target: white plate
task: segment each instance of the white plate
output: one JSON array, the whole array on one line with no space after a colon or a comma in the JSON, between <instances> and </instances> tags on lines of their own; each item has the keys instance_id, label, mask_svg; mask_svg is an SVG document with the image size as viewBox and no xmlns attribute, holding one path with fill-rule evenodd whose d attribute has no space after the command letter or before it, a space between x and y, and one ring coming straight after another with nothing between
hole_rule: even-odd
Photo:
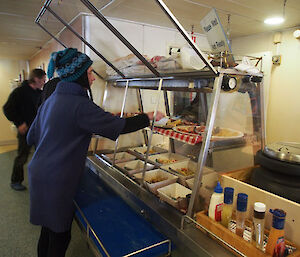
<instances>
[{"instance_id":1,"label":"white plate","mask_svg":"<svg viewBox=\"0 0 300 257\"><path fill-rule=\"evenodd\" d=\"M166 125L170 118L167 116L165 117L164 117L158 121L156 121L154 122L154 126L159 126L157 127L165 126L166 126Z\"/></svg>"},{"instance_id":2,"label":"white plate","mask_svg":"<svg viewBox=\"0 0 300 257\"><path fill-rule=\"evenodd\" d=\"M171 118L167 116L165 117L160 120L155 122L154 125L156 127L164 128L168 129L172 129L174 127L178 125L183 124L183 121L181 119L175 118ZM175 124L173 123L177 121L178 120L180 120L179 124ZM168 124L169 120L171 123L170 125L170 123Z\"/></svg>"},{"instance_id":3,"label":"white plate","mask_svg":"<svg viewBox=\"0 0 300 257\"><path fill-rule=\"evenodd\" d=\"M235 139L243 137L245 135L240 131L229 128L220 128L222 134L222 130L224 133L224 135L220 134L222 135L217 136L213 134L212 137L212 139L216 140L220 140ZM227 134L229 135L226 135Z\"/></svg>"},{"instance_id":4,"label":"white plate","mask_svg":"<svg viewBox=\"0 0 300 257\"><path fill-rule=\"evenodd\" d=\"M245 135L240 131L229 128L220 128L220 132L218 132L222 134L218 135L214 135L214 132L212 135L212 140L222 140L235 139L243 137ZM188 129L186 130L192 129L196 127L196 129L199 129L203 126L196 126L190 125L192 126L181 126L173 127L173 130L179 133L180 133L193 136L201 135L205 132L196 133L190 132L192 133L181 131L183 129Z\"/></svg>"}]
</instances>

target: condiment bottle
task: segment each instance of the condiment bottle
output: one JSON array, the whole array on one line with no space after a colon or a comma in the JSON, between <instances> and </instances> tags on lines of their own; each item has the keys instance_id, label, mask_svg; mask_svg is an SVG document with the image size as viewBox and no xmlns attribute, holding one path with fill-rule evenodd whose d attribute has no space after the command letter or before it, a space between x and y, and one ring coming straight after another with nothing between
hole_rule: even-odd
<instances>
[{"instance_id":1,"label":"condiment bottle","mask_svg":"<svg viewBox=\"0 0 300 257\"><path fill-rule=\"evenodd\" d=\"M272 227L270 231L268 240L266 248L266 253L271 255L272 256L280 257L284 256L285 247L284 238L284 226L286 214L286 212L280 209L273 209L275 210L270 209L270 212L273 214Z\"/></svg>"},{"instance_id":2,"label":"condiment bottle","mask_svg":"<svg viewBox=\"0 0 300 257\"><path fill-rule=\"evenodd\" d=\"M221 224L227 228L228 228L228 225L231 220L232 215L233 201L234 189L230 187L226 187L225 189L224 187L224 203L221 216Z\"/></svg>"},{"instance_id":3,"label":"condiment bottle","mask_svg":"<svg viewBox=\"0 0 300 257\"><path fill-rule=\"evenodd\" d=\"M245 223L247 207L248 195L244 193L239 193L237 197L237 203L236 222L236 234L241 237L243 237L243 235L245 227Z\"/></svg>"},{"instance_id":4,"label":"condiment bottle","mask_svg":"<svg viewBox=\"0 0 300 257\"><path fill-rule=\"evenodd\" d=\"M263 246L264 238L264 229L265 217L266 205L263 203L259 202L255 202L254 205L254 213L253 220L255 233L256 247L263 251L264 250Z\"/></svg>"},{"instance_id":5,"label":"condiment bottle","mask_svg":"<svg viewBox=\"0 0 300 257\"><path fill-rule=\"evenodd\" d=\"M223 203L223 199L224 197L223 193L223 189L218 181L216 188L215 186L214 192L211 197L208 214L210 218L214 219L216 221L221 221L221 215Z\"/></svg>"}]
</instances>

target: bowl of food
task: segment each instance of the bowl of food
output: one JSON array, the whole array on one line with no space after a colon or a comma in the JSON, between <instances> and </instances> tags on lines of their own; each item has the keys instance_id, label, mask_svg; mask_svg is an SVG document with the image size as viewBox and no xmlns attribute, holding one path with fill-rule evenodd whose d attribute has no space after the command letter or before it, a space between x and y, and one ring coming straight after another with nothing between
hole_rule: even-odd
<instances>
[{"instance_id":1,"label":"bowl of food","mask_svg":"<svg viewBox=\"0 0 300 257\"><path fill-rule=\"evenodd\" d=\"M196 171L197 167L197 163L190 160L184 160L184 161L166 165L161 166L161 169L167 170L168 171L179 177L179 183L180 183L186 186L186 180L193 177Z\"/></svg>"},{"instance_id":2,"label":"bowl of food","mask_svg":"<svg viewBox=\"0 0 300 257\"><path fill-rule=\"evenodd\" d=\"M154 170L146 171L145 174L144 181L147 187L152 193L157 194L157 189L176 182L178 178L178 177L172 174L167 172L160 169L156 169ZM137 180L141 180L143 174L141 173L137 173L133 175Z\"/></svg>"},{"instance_id":3,"label":"bowl of food","mask_svg":"<svg viewBox=\"0 0 300 257\"><path fill-rule=\"evenodd\" d=\"M152 156L149 157L149 161L153 162L154 163L159 166L164 165L175 163L183 161L188 160L188 158L184 156L178 154L172 153L166 153L162 154L159 154Z\"/></svg>"}]
</instances>

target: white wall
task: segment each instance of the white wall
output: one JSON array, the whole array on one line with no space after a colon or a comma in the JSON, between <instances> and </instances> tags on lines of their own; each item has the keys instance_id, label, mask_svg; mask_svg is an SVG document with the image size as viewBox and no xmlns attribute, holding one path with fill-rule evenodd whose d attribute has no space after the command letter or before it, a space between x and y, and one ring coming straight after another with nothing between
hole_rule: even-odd
<instances>
[{"instance_id":1,"label":"white wall","mask_svg":"<svg viewBox=\"0 0 300 257\"><path fill-rule=\"evenodd\" d=\"M300 93L300 88L299 81L297 77L299 73L300 45L300 40L293 38L292 34L295 29L289 29L282 32L282 42L279 49L279 52L282 56L282 63L278 66L273 65L271 70L270 83L267 111L267 142L269 143L279 141L291 141L300 142L300 137L299 129L300 123L300 117L299 113L300 107L300 103L299 99ZM239 54L247 54L261 52L266 52L270 51L274 54L276 54L276 47L273 43L273 33L267 33L265 34L260 34L232 40L232 44L233 52Z\"/></svg>"},{"instance_id":2,"label":"white wall","mask_svg":"<svg viewBox=\"0 0 300 257\"><path fill-rule=\"evenodd\" d=\"M7 120L3 113L2 108L6 101L7 101L8 97L11 92L11 82L15 79L19 79L19 74L27 71L27 62L23 61L8 59L0 59L0 104L1 108L0 115L0 127L1 131L0 136L0 145L16 143L16 133L12 129L12 123Z\"/></svg>"}]
</instances>

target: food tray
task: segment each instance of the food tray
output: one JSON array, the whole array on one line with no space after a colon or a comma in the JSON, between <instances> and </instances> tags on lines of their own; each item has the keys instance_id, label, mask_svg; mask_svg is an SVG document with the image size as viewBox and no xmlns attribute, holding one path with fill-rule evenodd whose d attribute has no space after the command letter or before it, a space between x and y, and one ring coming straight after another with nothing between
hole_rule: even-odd
<instances>
[{"instance_id":1,"label":"food tray","mask_svg":"<svg viewBox=\"0 0 300 257\"><path fill-rule=\"evenodd\" d=\"M145 147L136 147L128 149L128 153L129 152L143 158L145 157L147 149L147 146L143 146ZM149 151L149 155L153 155L163 153L169 152L167 150L160 147L155 146L151 146Z\"/></svg>"},{"instance_id":2,"label":"food tray","mask_svg":"<svg viewBox=\"0 0 300 257\"><path fill-rule=\"evenodd\" d=\"M160 163L164 161L170 163L166 163L165 162L165 166L167 164L179 162L187 160L189 160L188 158L178 154L170 153L165 153L163 154L159 154L151 156L149 156L149 161L153 162L154 163L159 166L160 166L164 165L164 163Z\"/></svg>"},{"instance_id":3,"label":"food tray","mask_svg":"<svg viewBox=\"0 0 300 257\"><path fill-rule=\"evenodd\" d=\"M128 162L116 164L116 166L126 173L130 176L131 176L136 173L141 172L143 171L145 162L140 160L133 160ZM154 168L154 165L149 163L147 163L146 170L149 170Z\"/></svg>"},{"instance_id":4,"label":"food tray","mask_svg":"<svg viewBox=\"0 0 300 257\"><path fill-rule=\"evenodd\" d=\"M157 194L157 189L168 185L176 182L178 178L178 177L172 174L167 172L160 169L156 169L154 170L146 171L144 180L146 185L151 192L155 194ZM158 177L161 177L166 178L165 180L153 183L150 183L151 180ZM137 173L133 176L138 180L141 180L142 178L142 173Z\"/></svg>"},{"instance_id":5,"label":"food tray","mask_svg":"<svg viewBox=\"0 0 300 257\"><path fill-rule=\"evenodd\" d=\"M173 127L173 130L179 133L185 134L193 136L201 135L204 131L205 130L205 126L188 125L184 125L186 126L179 126Z\"/></svg>"},{"instance_id":6,"label":"food tray","mask_svg":"<svg viewBox=\"0 0 300 257\"><path fill-rule=\"evenodd\" d=\"M166 165L161 166L161 169L163 169L174 174L175 175L179 177L179 182L185 186L187 186L186 181L187 179L192 178L194 177L197 167L197 163L187 159L183 161ZM186 170L190 173L185 175L182 172L184 172L185 169ZM178 170L184 170L181 172Z\"/></svg>"},{"instance_id":7,"label":"food tray","mask_svg":"<svg viewBox=\"0 0 300 257\"><path fill-rule=\"evenodd\" d=\"M116 154L115 159L115 163L127 162L133 160L137 159L136 158L135 156L129 153L125 152L119 152L117 153ZM102 157L110 163L114 162L113 161L114 154L112 153L110 154L103 154Z\"/></svg>"},{"instance_id":8,"label":"food tray","mask_svg":"<svg viewBox=\"0 0 300 257\"><path fill-rule=\"evenodd\" d=\"M164 187L157 189L158 194L162 200L166 201L168 203L178 209L182 206L180 205L187 205L187 202L186 195L190 194L193 192L191 190L185 187L178 183L174 183Z\"/></svg>"}]
</instances>

